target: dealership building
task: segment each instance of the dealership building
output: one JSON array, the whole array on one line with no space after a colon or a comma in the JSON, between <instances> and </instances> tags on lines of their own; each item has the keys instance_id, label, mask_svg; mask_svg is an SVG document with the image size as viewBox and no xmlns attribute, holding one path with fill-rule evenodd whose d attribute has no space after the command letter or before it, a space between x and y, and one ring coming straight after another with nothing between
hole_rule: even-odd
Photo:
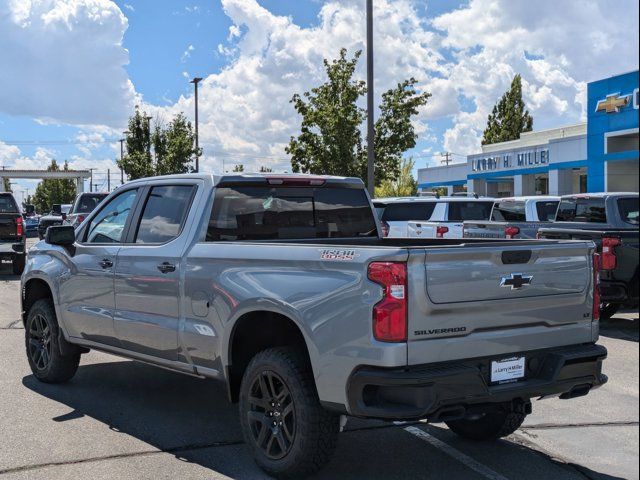
<instances>
[{"instance_id":1,"label":"dealership building","mask_svg":"<svg viewBox=\"0 0 640 480\"><path fill-rule=\"evenodd\" d=\"M465 163L419 169L418 182L420 191L425 192L445 186L450 192L466 191L494 197L550 194L561 195L576 193L611 191L638 191L639 159L639 97L638 88L640 72L636 71L593 82L588 84L587 122L545 130L522 133L519 139L481 147L481 153L469 155Z\"/></svg>"}]
</instances>

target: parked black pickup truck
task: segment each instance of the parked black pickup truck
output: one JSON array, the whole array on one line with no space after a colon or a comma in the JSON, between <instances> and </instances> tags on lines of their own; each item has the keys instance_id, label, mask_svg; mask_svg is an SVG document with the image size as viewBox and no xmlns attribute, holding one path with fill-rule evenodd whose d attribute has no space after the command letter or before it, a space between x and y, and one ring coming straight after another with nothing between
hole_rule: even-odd
<instances>
[{"instance_id":1,"label":"parked black pickup truck","mask_svg":"<svg viewBox=\"0 0 640 480\"><path fill-rule=\"evenodd\" d=\"M0 262L3 260L11 260L14 274L18 275L22 274L25 266L26 252L26 233L23 216L17 203L11 193L2 192L0 195Z\"/></svg>"},{"instance_id":2,"label":"parked black pickup truck","mask_svg":"<svg viewBox=\"0 0 640 480\"><path fill-rule=\"evenodd\" d=\"M593 240L601 256L601 277L600 292L602 305L601 318L610 318L622 306L634 308L639 305L639 198L638 193L601 193L564 196L559 204L556 221L546 228L541 228L538 233L538 238L559 239Z\"/></svg>"}]
</instances>

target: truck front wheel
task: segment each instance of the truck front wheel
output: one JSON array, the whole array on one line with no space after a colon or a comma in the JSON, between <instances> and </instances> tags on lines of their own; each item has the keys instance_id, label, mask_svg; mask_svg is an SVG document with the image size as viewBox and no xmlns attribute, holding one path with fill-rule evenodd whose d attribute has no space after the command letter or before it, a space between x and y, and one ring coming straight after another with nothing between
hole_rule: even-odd
<instances>
[{"instance_id":1,"label":"truck front wheel","mask_svg":"<svg viewBox=\"0 0 640 480\"><path fill-rule=\"evenodd\" d=\"M50 299L40 299L33 304L29 310L25 327L25 335L26 351L30 367L35 377L39 380L46 383L62 383L72 378L76 373L80 360L80 351L67 355L62 356L58 343L59 328L53 304Z\"/></svg>"},{"instance_id":2,"label":"truck front wheel","mask_svg":"<svg viewBox=\"0 0 640 480\"><path fill-rule=\"evenodd\" d=\"M240 417L243 435L258 465L267 473L278 478L300 478L314 473L328 462L336 446L339 427L339 418L321 408L310 366L302 354L290 347L279 347L261 351L252 359L243 376L240 393Z\"/></svg>"},{"instance_id":3,"label":"truck front wheel","mask_svg":"<svg viewBox=\"0 0 640 480\"><path fill-rule=\"evenodd\" d=\"M522 424L527 416L525 413L517 412L512 409L510 404L505 404L496 408L492 408L476 418L455 420L445 422L450 429L458 435L464 438L481 441L488 440L496 440L507 436L515 432Z\"/></svg>"}]
</instances>

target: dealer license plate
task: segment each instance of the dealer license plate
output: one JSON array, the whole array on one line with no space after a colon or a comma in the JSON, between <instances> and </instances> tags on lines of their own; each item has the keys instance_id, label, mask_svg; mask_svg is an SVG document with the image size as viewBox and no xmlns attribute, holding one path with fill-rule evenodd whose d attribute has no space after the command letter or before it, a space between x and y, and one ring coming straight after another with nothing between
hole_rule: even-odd
<instances>
[{"instance_id":1,"label":"dealer license plate","mask_svg":"<svg viewBox=\"0 0 640 480\"><path fill-rule=\"evenodd\" d=\"M491 383L505 383L512 382L524 377L525 371L525 357L512 357L514 358L509 358L491 362Z\"/></svg>"}]
</instances>

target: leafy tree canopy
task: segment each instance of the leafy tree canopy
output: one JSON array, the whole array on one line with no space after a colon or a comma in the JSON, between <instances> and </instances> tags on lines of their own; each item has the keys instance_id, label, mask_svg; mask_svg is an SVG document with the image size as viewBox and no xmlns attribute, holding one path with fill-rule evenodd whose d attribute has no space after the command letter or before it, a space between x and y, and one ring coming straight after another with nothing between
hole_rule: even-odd
<instances>
[{"instance_id":1,"label":"leafy tree canopy","mask_svg":"<svg viewBox=\"0 0 640 480\"><path fill-rule=\"evenodd\" d=\"M359 177L366 181L367 165L367 141L362 132L367 116L367 111L358 104L367 91L365 82L353 78L361 51L356 52L353 58L347 58L347 50L342 48L338 59L323 61L328 81L308 92L294 95L291 101L302 118L300 135L292 137L286 151L291 157L292 168L294 172L351 176ZM399 174L402 154L415 146L417 137L411 119L418 113L418 109L427 103L430 93L418 93L415 87L416 79L409 78L383 94L379 117L375 124L375 181L377 186L386 180L394 178Z\"/></svg>"},{"instance_id":2,"label":"leafy tree canopy","mask_svg":"<svg viewBox=\"0 0 640 480\"><path fill-rule=\"evenodd\" d=\"M533 126L533 119L526 108L522 96L522 82L521 77L518 73L513 79L509 90L505 93L494 107L491 113L488 117L487 126L483 134L482 144L484 145L519 139L521 133L531 131Z\"/></svg>"},{"instance_id":3,"label":"leafy tree canopy","mask_svg":"<svg viewBox=\"0 0 640 480\"><path fill-rule=\"evenodd\" d=\"M417 194L418 185L412 173L415 163L412 159L402 159L400 167L400 172L398 176L392 179L387 179L382 182L381 185L375 188L375 198L414 196Z\"/></svg>"},{"instance_id":4,"label":"leafy tree canopy","mask_svg":"<svg viewBox=\"0 0 640 480\"><path fill-rule=\"evenodd\" d=\"M77 193L75 181L70 179L44 179L39 183L31 200L35 206L37 211L41 213L45 213L50 211L53 204L67 204L72 203ZM47 171L60 171L60 167L56 160L52 160L50 165L47 167ZM69 170L68 164L65 160L62 170L66 171Z\"/></svg>"}]
</instances>

